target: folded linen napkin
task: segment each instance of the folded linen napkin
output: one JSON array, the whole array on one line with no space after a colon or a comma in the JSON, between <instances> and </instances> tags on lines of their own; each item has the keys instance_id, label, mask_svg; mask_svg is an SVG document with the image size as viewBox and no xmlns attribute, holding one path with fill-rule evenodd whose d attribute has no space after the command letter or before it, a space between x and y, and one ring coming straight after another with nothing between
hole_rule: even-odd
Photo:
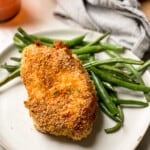
<instances>
[{"instance_id":1,"label":"folded linen napkin","mask_svg":"<svg viewBox=\"0 0 150 150\"><path fill-rule=\"evenodd\" d=\"M150 46L150 23L140 9L140 4L135 0L57 0L57 5L55 11L55 15L59 16L59 18L63 19L67 24L73 25L77 27L81 27L89 29L98 31L99 32L111 31L112 33L112 38L118 43L132 50L138 57L142 58L143 54L147 51Z\"/></svg>"}]
</instances>

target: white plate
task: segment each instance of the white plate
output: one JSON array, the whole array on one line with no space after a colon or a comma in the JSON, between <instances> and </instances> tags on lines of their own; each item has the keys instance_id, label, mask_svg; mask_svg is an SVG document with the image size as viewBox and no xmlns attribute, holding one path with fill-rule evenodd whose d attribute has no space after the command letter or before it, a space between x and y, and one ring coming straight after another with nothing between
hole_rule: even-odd
<instances>
[{"instance_id":1,"label":"white plate","mask_svg":"<svg viewBox=\"0 0 150 150\"><path fill-rule=\"evenodd\" d=\"M80 142L75 142L71 140L64 137L57 137L50 135L46 135L39 132L33 127L32 120L29 116L28 111L24 106L24 102L27 98L27 93L22 83L21 84L19 78L12 81L5 86L0 88L0 141L6 149L15 150L61 150L95 150L131 150L135 148L140 141L144 134L150 122L150 107L143 108L139 109L135 108L124 108L124 112L125 116L124 126L118 132L111 134L106 134L103 129L112 126L114 123L103 114L101 112L98 117L91 135L86 138ZM68 39L88 32L87 38L92 40L96 38L99 34L98 33L85 30L60 30L56 31L50 31L39 34L46 36L57 38L63 38ZM14 45L11 45L1 53L0 58L0 63L8 61L10 56L14 56L19 55ZM135 92L130 92L120 89L120 94L122 97L129 98L144 99L139 93ZM150 75L147 71L143 77L147 84L150 85ZM125 54L126 57L136 58L131 52L127 51ZM0 69L0 77L2 78L7 73ZM132 97L130 93L132 93Z\"/></svg>"}]
</instances>

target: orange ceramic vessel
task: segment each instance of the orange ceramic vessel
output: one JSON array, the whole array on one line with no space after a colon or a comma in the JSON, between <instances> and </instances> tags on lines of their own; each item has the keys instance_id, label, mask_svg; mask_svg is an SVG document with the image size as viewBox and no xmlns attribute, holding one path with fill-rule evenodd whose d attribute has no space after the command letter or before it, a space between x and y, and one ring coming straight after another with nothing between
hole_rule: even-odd
<instances>
[{"instance_id":1,"label":"orange ceramic vessel","mask_svg":"<svg viewBox=\"0 0 150 150\"><path fill-rule=\"evenodd\" d=\"M20 8L20 2L21 4L20 0L0 0L0 21L5 21L12 18L13 17L17 14Z\"/></svg>"}]
</instances>

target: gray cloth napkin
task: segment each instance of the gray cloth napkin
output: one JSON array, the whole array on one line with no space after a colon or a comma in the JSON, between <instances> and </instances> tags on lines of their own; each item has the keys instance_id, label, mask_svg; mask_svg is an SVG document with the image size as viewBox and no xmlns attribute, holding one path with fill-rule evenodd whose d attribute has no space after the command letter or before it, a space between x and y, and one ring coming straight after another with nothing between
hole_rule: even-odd
<instances>
[{"instance_id":1,"label":"gray cloth napkin","mask_svg":"<svg viewBox=\"0 0 150 150\"><path fill-rule=\"evenodd\" d=\"M112 38L118 43L132 50L138 57L142 58L142 57L144 53L150 46L150 23L143 13L140 10L140 4L135 0L57 0L57 5L55 11L55 15L59 16L59 18L63 19L66 23L74 26L75 27L81 27L89 29L98 31L99 32L111 31L112 33Z\"/></svg>"}]
</instances>

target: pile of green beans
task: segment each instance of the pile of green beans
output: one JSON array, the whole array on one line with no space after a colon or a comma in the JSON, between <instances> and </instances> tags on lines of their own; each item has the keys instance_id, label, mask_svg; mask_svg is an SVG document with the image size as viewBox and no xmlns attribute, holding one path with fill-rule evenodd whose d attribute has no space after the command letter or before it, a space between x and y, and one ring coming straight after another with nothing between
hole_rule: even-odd
<instances>
[{"instance_id":1,"label":"pile of green beans","mask_svg":"<svg viewBox=\"0 0 150 150\"><path fill-rule=\"evenodd\" d=\"M111 44L107 42L102 42L103 39L107 37L111 33L107 32L99 37L94 41L84 41L86 35L82 35L69 40L59 39L55 39L34 35L29 34L20 27L19 27L17 32L14 36L13 40L18 49L19 52L22 52L25 47L31 44L39 42L41 44L53 47L53 43L58 40L63 42L71 49L73 54L77 56L81 61L83 66L87 71L96 88L97 95L99 99L98 101L100 110L106 114L110 118L116 122L116 123L113 127L105 129L106 133L111 133L116 131L120 129L123 125L124 120L123 107L126 106L145 107L149 105L150 99L150 87L146 86L142 78L142 75L150 65L150 60L144 62L140 60L136 60L127 58L123 58L120 54L124 52L125 48L119 45ZM18 64L16 65L7 64L7 63L0 65L0 67L5 69L10 73L7 77L0 82L0 87L16 77L20 76L20 64L21 58L11 57L10 59ZM115 87L117 86L137 91L143 92L146 100L141 101L137 100L127 99L122 99L118 97ZM94 54L96 53L100 53L104 52L111 57L104 60L99 60L95 59ZM134 68L134 65L139 66Z\"/></svg>"}]
</instances>

